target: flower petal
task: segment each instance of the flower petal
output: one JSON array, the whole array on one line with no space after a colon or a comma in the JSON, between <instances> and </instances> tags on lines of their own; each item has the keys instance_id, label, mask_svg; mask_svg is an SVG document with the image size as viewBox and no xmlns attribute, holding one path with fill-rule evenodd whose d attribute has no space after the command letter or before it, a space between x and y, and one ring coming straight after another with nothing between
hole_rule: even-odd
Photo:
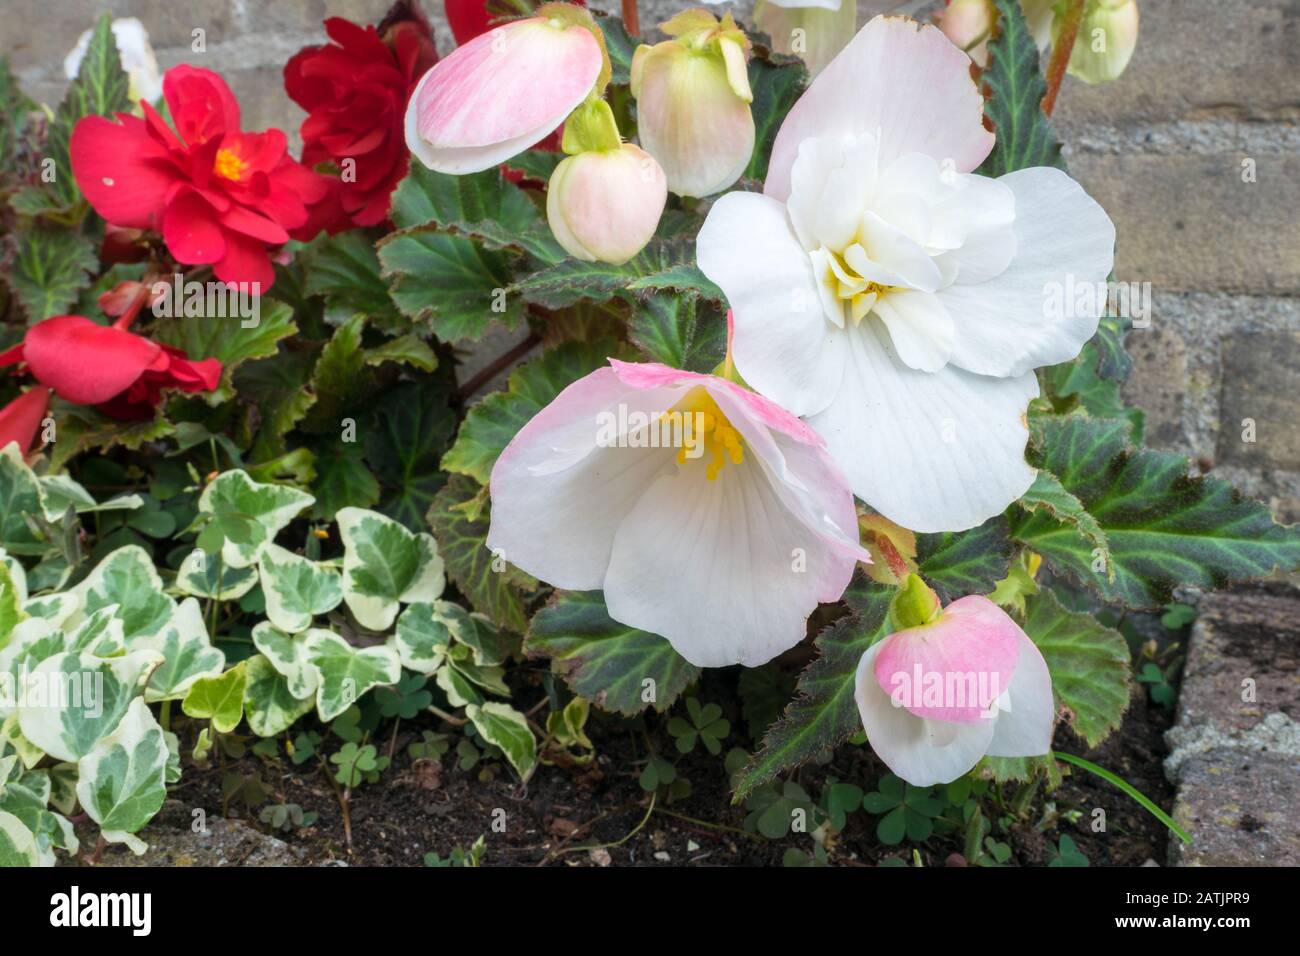
<instances>
[{"instance_id":1,"label":"flower petal","mask_svg":"<svg viewBox=\"0 0 1300 956\"><path fill-rule=\"evenodd\" d=\"M32 447L48 408L50 389L44 386L35 386L0 408L0 451L11 443L16 443L20 454L25 455Z\"/></svg>"},{"instance_id":2,"label":"flower petal","mask_svg":"<svg viewBox=\"0 0 1300 956\"><path fill-rule=\"evenodd\" d=\"M202 196L190 189L186 189L169 203L163 217L162 230L168 249L179 262L187 264L210 264L221 260L226 254L227 244L214 210Z\"/></svg>"},{"instance_id":3,"label":"flower petal","mask_svg":"<svg viewBox=\"0 0 1300 956\"><path fill-rule=\"evenodd\" d=\"M982 720L968 724L943 723L916 716L903 707L896 707L888 694L879 686L874 673L875 661L883 646L883 641L868 649L861 659L856 674L855 697L870 746L893 773L914 786L929 786L951 782L972 769L985 753L995 730L995 720Z\"/></svg>"},{"instance_id":4,"label":"flower petal","mask_svg":"<svg viewBox=\"0 0 1300 956\"><path fill-rule=\"evenodd\" d=\"M615 619L666 638L681 655L696 666L761 665L801 641L807 635L807 620L824 592L826 578L840 578L845 557L810 534L805 524L783 504L766 471L747 462L723 468L714 482L707 479L703 467L683 468L657 478L617 528L604 590L608 611Z\"/></svg>"},{"instance_id":5,"label":"flower petal","mask_svg":"<svg viewBox=\"0 0 1300 956\"><path fill-rule=\"evenodd\" d=\"M839 390L847 352L825 315L810 258L794 234L782 203L754 193L732 192L716 200L696 241L699 268L722 288L734 313L735 331L732 351L739 371L750 385L794 414L807 415L823 410Z\"/></svg>"},{"instance_id":6,"label":"flower petal","mask_svg":"<svg viewBox=\"0 0 1300 956\"><path fill-rule=\"evenodd\" d=\"M77 185L100 216L114 225L138 228L153 228L171 189L180 177L171 163L167 150L148 134L145 120L122 114L118 123L96 116L86 117L75 124L69 143L70 160Z\"/></svg>"},{"instance_id":7,"label":"flower petal","mask_svg":"<svg viewBox=\"0 0 1300 956\"><path fill-rule=\"evenodd\" d=\"M528 148L556 129L590 91L601 69L602 53L594 36L584 26L553 27L542 17L507 23L470 41L436 64L420 81L410 98L406 116L407 145L426 166L444 173L463 174L487 169Z\"/></svg>"},{"instance_id":8,"label":"flower petal","mask_svg":"<svg viewBox=\"0 0 1300 956\"><path fill-rule=\"evenodd\" d=\"M983 596L969 596L951 603L933 623L896 632L881 642L874 666L874 675L881 688L915 716L947 722L966 724L996 719L992 706L1012 685L1014 669L1021 652L1019 640L1023 633L1005 612Z\"/></svg>"},{"instance_id":9,"label":"flower petal","mask_svg":"<svg viewBox=\"0 0 1300 956\"><path fill-rule=\"evenodd\" d=\"M667 448L600 447L600 415L624 405L629 418L633 411L660 412L670 409L687 387L636 388L621 379L614 368L602 368L572 384L524 426L498 458L490 476L491 522L487 545L517 567L562 588L588 590L603 587L616 528L656 476L673 468L674 449Z\"/></svg>"},{"instance_id":10,"label":"flower petal","mask_svg":"<svg viewBox=\"0 0 1300 956\"><path fill-rule=\"evenodd\" d=\"M869 317L856 327L833 331L849 354L839 392L828 407L808 420L826 440L828 449L845 473L855 494L894 522L919 533L969 529L1003 510L1032 484L1036 471L1023 460L1028 434L1024 416L1028 402L1039 394L1034 373L1003 379L975 375L949 365L934 373L915 371L900 360L884 326Z\"/></svg>"},{"instance_id":11,"label":"flower petal","mask_svg":"<svg viewBox=\"0 0 1300 956\"><path fill-rule=\"evenodd\" d=\"M898 17L874 17L814 80L787 116L775 140L764 193L784 202L790 194L790 174L800 143L812 136L857 137L880 128L880 164L882 169L896 158L911 152L924 153L937 160L952 159L957 172L970 172L982 162L993 146L995 136L982 126L983 99L970 74L970 59L934 27Z\"/></svg>"},{"instance_id":12,"label":"flower petal","mask_svg":"<svg viewBox=\"0 0 1300 956\"><path fill-rule=\"evenodd\" d=\"M888 328L891 340L900 359L911 368L929 372L938 371L946 364L952 351L954 336L953 322L938 297L925 292L901 291L884 295L875 302L874 311Z\"/></svg>"},{"instance_id":13,"label":"flower petal","mask_svg":"<svg viewBox=\"0 0 1300 956\"><path fill-rule=\"evenodd\" d=\"M1045 756L1050 750L1056 711L1049 669L1040 651L1030 638L1022 632L1018 635L1019 655L1007 694L1007 699L1000 701L994 736L987 752L989 756L1012 757Z\"/></svg>"},{"instance_id":14,"label":"flower petal","mask_svg":"<svg viewBox=\"0 0 1300 956\"><path fill-rule=\"evenodd\" d=\"M998 179L1015 194L1015 256L1004 272L979 284L953 284L938 294L955 323L957 336L951 361L970 371L985 375L1016 376L1038 367L1056 364L1073 358L1095 332L1105 304L1104 284L1113 266L1115 228L1103 209L1069 176L1055 168L1037 167L1011 173ZM1087 288L1092 301L1079 302L1073 292Z\"/></svg>"},{"instance_id":15,"label":"flower petal","mask_svg":"<svg viewBox=\"0 0 1300 956\"><path fill-rule=\"evenodd\" d=\"M79 404L96 404L107 401L133 384L161 353L160 345L133 333L101 325L81 316L65 315L47 319L28 330L24 344L24 358L33 374L41 383L51 387L64 399Z\"/></svg>"}]
</instances>

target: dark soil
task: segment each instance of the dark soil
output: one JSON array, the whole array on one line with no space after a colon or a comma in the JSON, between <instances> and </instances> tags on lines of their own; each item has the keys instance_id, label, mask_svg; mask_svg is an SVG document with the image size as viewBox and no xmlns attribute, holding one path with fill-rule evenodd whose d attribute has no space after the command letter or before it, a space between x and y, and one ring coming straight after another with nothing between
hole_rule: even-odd
<instances>
[{"instance_id":1,"label":"dark soil","mask_svg":"<svg viewBox=\"0 0 1300 956\"><path fill-rule=\"evenodd\" d=\"M588 767L541 766L525 786L505 764L493 763L465 771L457 768L454 750L439 761L411 761L405 750L421 729L449 729L433 717L402 723L394 739L390 721L380 728L373 741L385 751L395 739L393 763L375 784L363 784L348 795L351 842L346 836L339 790L317 760L294 768L287 759L270 760L248 755L218 771L188 768L175 796L190 806L221 807L223 776L232 772L260 776L276 802L295 803L320 815L311 827L276 835L304 851L307 862L420 866L431 851L445 859L454 847L469 848L480 835L485 837L484 865L780 865L789 847L811 853L815 843L808 833L773 841L745 830L746 808L733 805L723 755L711 756L699 744L692 754L679 758L665 729L666 717L627 720L594 713L587 727L598 757ZM1008 865L1043 865L1051 859L1061 834L1069 834L1092 865L1138 866L1149 860L1165 863L1167 830L1139 805L1105 781L1076 768L1054 792L1038 794L1007 831L994 834L1013 849ZM1080 755L1120 775L1167 810L1173 794L1160 769L1169 717L1138 688L1121 729L1094 751L1086 751L1067 729L1057 732L1056 749ZM826 842L830 864L871 866L890 858L911 860L914 847L925 865L959 864L964 834L935 835L920 844L882 845L876 835L877 818L860 809L849 816L844 831ZM794 778L816 799L828 776L872 790L886 769L865 746L843 745L826 765L804 767ZM650 747L677 764L678 775L691 783L689 796L668 803L660 799L648 817L649 796L638 784ZM701 699L722 704L733 730L724 747L756 748L746 734L734 674L710 671L700 690ZM537 670L516 670L512 687L534 682L536 693L516 693L516 702L543 699ZM1091 830L1095 807L1105 810L1105 833ZM255 821L258 810L235 806L229 812ZM1003 802L1009 804L1019 785L1002 787ZM337 750L339 742L327 739L325 751Z\"/></svg>"}]
</instances>

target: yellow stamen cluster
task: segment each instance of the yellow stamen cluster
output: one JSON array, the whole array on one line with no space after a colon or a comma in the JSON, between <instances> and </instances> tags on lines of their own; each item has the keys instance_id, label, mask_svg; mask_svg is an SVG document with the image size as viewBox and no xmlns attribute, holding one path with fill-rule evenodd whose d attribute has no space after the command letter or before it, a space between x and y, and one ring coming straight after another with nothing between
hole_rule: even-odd
<instances>
[{"instance_id":1,"label":"yellow stamen cluster","mask_svg":"<svg viewBox=\"0 0 1300 956\"><path fill-rule=\"evenodd\" d=\"M827 279L832 286L838 298L849 301L852 320L856 326L869 313L879 297L892 287L867 280L856 274L847 264L841 255L828 250Z\"/></svg>"},{"instance_id":2,"label":"yellow stamen cluster","mask_svg":"<svg viewBox=\"0 0 1300 956\"><path fill-rule=\"evenodd\" d=\"M668 415L680 414L683 420L685 440L676 457L678 465L686 465L693 457L687 454L702 443L710 458L706 466L706 479L713 481L728 462L737 465L742 463L744 456L744 443L739 431L735 429L704 386L697 386L690 391ZM695 434L695 426L698 421L700 434Z\"/></svg>"},{"instance_id":3,"label":"yellow stamen cluster","mask_svg":"<svg viewBox=\"0 0 1300 956\"><path fill-rule=\"evenodd\" d=\"M233 151L229 149L223 148L218 150L214 163L213 171L218 176L228 180L239 181L249 164L243 160Z\"/></svg>"}]
</instances>

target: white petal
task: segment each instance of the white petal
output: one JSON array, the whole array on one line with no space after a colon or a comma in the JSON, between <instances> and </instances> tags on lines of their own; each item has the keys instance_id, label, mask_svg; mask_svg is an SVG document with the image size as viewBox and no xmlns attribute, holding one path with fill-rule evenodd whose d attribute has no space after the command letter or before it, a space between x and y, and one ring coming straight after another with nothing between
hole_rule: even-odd
<instances>
[{"instance_id":1,"label":"white petal","mask_svg":"<svg viewBox=\"0 0 1300 956\"><path fill-rule=\"evenodd\" d=\"M945 723L917 717L902 707L897 707L876 680L873 671L874 660L882 645L878 642L864 654L858 666L855 687L855 697L870 746L892 772L914 786L929 786L951 782L972 769L984 755L995 730L995 721L991 719L968 724Z\"/></svg>"},{"instance_id":2,"label":"white petal","mask_svg":"<svg viewBox=\"0 0 1300 956\"><path fill-rule=\"evenodd\" d=\"M861 246L850 247L863 249L870 261L899 278L904 286L926 292L934 292L939 286L941 276L939 268L926 250L904 231L885 220L873 211L868 211L862 218L860 230ZM883 281L866 272L859 273L875 281ZM846 261L855 268L858 263L846 255Z\"/></svg>"},{"instance_id":3,"label":"white petal","mask_svg":"<svg viewBox=\"0 0 1300 956\"><path fill-rule=\"evenodd\" d=\"M970 371L986 375L1015 376L1036 368L1072 359L1095 332L1105 304L1104 283L1113 266L1115 229L1107 214L1068 175L1054 168L1038 167L1012 172L997 181L1010 187L1015 196L1015 257L1006 270L996 277L974 285L956 284L939 293L956 325L957 335L952 362ZM1079 303L1074 292L1092 286L1095 307Z\"/></svg>"},{"instance_id":4,"label":"white petal","mask_svg":"<svg viewBox=\"0 0 1300 956\"><path fill-rule=\"evenodd\" d=\"M874 311L888 328L891 341L900 359L911 368L928 372L936 372L946 364L951 353L954 336L953 323L937 297L929 293L905 291L890 293L881 297L874 305Z\"/></svg>"},{"instance_id":5,"label":"white petal","mask_svg":"<svg viewBox=\"0 0 1300 956\"><path fill-rule=\"evenodd\" d=\"M1010 700L1000 700L995 725L995 731L987 752L990 756L1013 757L1028 757L1046 755L1050 750L1056 709L1053 697L1050 673L1041 652L1028 636L1022 633L1019 637L1020 652L1006 695Z\"/></svg>"},{"instance_id":6,"label":"white petal","mask_svg":"<svg viewBox=\"0 0 1300 956\"><path fill-rule=\"evenodd\" d=\"M834 346L830 333L836 330L826 319L811 260L792 230L783 204L756 193L732 192L715 201L696 241L699 268L722 288L734 313L733 357L742 376L755 389L797 415L807 415L825 408L839 387L845 357L843 349Z\"/></svg>"},{"instance_id":7,"label":"white petal","mask_svg":"<svg viewBox=\"0 0 1300 956\"><path fill-rule=\"evenodd\" d=\"M724 467L715 481L707 481L703 467L688 467L657 479L618 528L603 592L612 618L666 638L681 655L696 666L761 665L805 638L807 618L816 607L827 577L844 577L845 558L809 532L804 523L785 508L764 470L748 460ZM794 550L803 548L807 564L799 571Z\"/></svg>"},{"instance_id":8,"label":"white petal","mask_svg":"<svg viewBox=\"0 0 1300 956\"><path fill-rule=\"evenodd\" d=\"M951 158L957 172L969 172L980 164L992 148L995 137L982 126L983 99L970 75L970 59L936 28L901 17L877 17L871 20L816 78L788 115L776 137L764 193L784 201L790 195L790 171L800 144L809 137L833 135L849 137L881 131L881 168L903 155L919 151L940 161Z\"/></svg>"},{"instance_id":9,"label":"white petal","mask_svg":"<svg viewBox=\"0 0 1300 956\"><path fill-rule=\"evenodd\" d=\"M498 459L491 476L491 524L486 546L494 552L499 550L506 561L558 587L583 590L602 587L616 528L658 474L675 469L673 448L601 447L600 415L624 405L629 416L634 412L660 413L671 409L687 388L638 390L626 387L608 367L575 382L523 428Z\"/></svg>"},{"instance_id":10,"label":"white petal","mask_svg":"<svg viewBox=\"0 0 1300 956\"><path fill-rule=\"evenodd\" d=\"M894 522L920 533L969 529L1003 510L1031 485L1036 472L1023 460L1028 431L1023 419L1028 402L1039 394L1034 373L1006 379L974 375L949 365L935 373L915 371L900 361L882 324L866 318L858 327L836 332L851 348L841 390L829 407L808 420L826 438L829 451L846 474L853 492Z\"/></svg>"}]
</instances>

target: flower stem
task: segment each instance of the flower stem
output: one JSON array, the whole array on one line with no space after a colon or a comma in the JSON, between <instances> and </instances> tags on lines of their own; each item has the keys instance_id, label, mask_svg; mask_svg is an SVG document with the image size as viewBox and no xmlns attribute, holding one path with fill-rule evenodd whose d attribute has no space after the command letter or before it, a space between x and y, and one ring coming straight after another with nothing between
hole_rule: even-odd
<instances>
[{"instance_id":1,"label":"flower stem","mask_svg":"<svg viewBox=\"0 0 1300 956\"><path fill-rule=\"evenodd\" d=\"M1060 34L1054 44L1047 71L1047 91L1042 102L1043 113L1051 117L1059 91L1064 79L1081 24L1085 6L1085 0L1070 0L1063 17Z\"/></svg>"},{"instance_id":2,"label":"flower stem","mask_svg":"<svg viewBox=\"0 0 1300 956\"><path fill-rule=\"evenodd\" d=\"M638 36L640 32L639 23L639 16L637 0L622 0L621 6L622 12L622 17L627 31L629 35L634 37Z\"/></svg>"}]
</instances>

